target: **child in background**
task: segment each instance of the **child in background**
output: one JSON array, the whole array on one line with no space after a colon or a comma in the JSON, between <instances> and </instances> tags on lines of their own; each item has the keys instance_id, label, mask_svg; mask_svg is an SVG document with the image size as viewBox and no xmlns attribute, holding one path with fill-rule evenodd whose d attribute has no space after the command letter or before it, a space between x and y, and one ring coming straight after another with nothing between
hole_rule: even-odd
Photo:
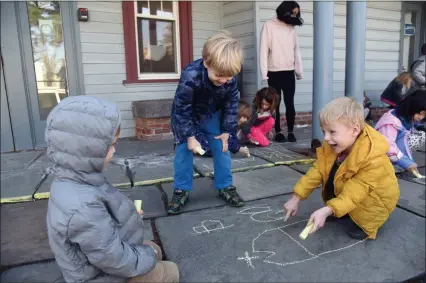
<instances>
[{"instance_id":1,"label":"child in background","mask_svg":"<svg viewBox=\"0 0 426 283\"><path fill-rule=\"evenodd\" d=\"M286 219L297 212L300 200L304 200L316 189L318 185L322 184L322 196L325 206L312 214L307 224L313 223L313 227L310 233L313 233L324 225L327 217L333 215L338 218L348 215L350 219L349 236L356 239L375 239L378 230L388 218L396 206L399 196L399 185L393 167L386 154L389 147L385 138L372 128L364 123L364 115L363 106L352 98L342 97L332 101L323 108L319 114L320 124L325 136L325 142L317 150L317 159L310 170L300 179L294 188L294 194L284 205L286 212Z\"/></svg>"},{"instance_id":2,"label":"child in background","mask_svg":"<svg viewBox=\"0 0 426 283\"><path fill-rule=\"evenodd\" d=\"M225 32L215 35L207 40L203 47L202 58L190 63L183 69L172 107L171 120L172 130L177 144L174 162L174 190L173 197L168 207L168 214L178 214L182 212L184 206L189 200L189 194L193 187L193 155L201 145L196 138L198 132L202 132L206 137L212 152L214 165L214 184L220 197L231 206L243 206L244 202L237 192L233 184L231 169L231 158L228 148L229 136L236 133L238 122L238 90L235 75L239 73L242 65L243 55L242 49L238 41Z\"/></svg>"},{"instance_id":3,"label":"child in background","mask_svg":"<svg viewBox=\"0 0 426 283\"><path fill-rule=\"evenodd\" d=\"M161 249L155 243L143 240L143 220L136 210L132 201L107 182L103 172L114 155L116 143L120 132L120 111L115 104L89 96L81 95L66 98L52 110L48 117L45 135L47 147L47 155L54 165L52 169L55 178L51 186L47 217L49 244L66 282L88 282L94 279L98 282L156 282L178 282L179 274L177 266L173 262L160 261L162 257Z\"/></svg>"},{"instance_id":4,"label":"child in background","mask_svg":"<svg viewBox=\"0 0 426 283\"><path fill-rule=\"evenodd\" d=\"M390 108L393 108L400 103L412 85L412 75L408 72L403 72L391 81L381 95L381 101L382 101L390 105Z\"/></svg>"},{"instance_id":5,"label":"child in background","mask_svg":"<svg viewBox=\"0 0 426 283\"><path fill-rule=\"evenodd\" d=\"M413 171L417 171L417 165L412 156L412 151L424 146L425 140L425 131L418 131L415 129L416 123L424 119L426 115L426 91L419 89L407 96L396 108L389 111L383 115L376 125L376 130L380 132L387 140L390 147L387 153L391 161L405 170Z\"/></svg>"},{"instance_id":6,"label":"child in background","mask_svg":"<svg viewBox=\"0 0 426 283\"><path fill-rule=\"evenodd\" d=\"M274 88L270 87L266 87L261 89L257 92L255 97L253 101L253 111L254 111L249 123L250 127L250 132L246 131L246 136L249 141L253 143L262 147L267 147L270 143L269 139L272 139L273 135L272 130L275 124L275 120L274 117L279 98L278 94Z\"/></svg>"},{"instance_id":7,"label":"child in background","mask_svg":"<svg viewBox=\"0 0 426 283\"><path fill-rule=\"evenodd\" d=\"M252 110L249 104L241 100L240 100L238 104L238 130L237 134L230 134L228 142L228 147L230 152L234 154L239 153L248 157L249 153L249 149L245 146L241 146L240 141L242 138L242 132L243 132L242 128L245 128L249 119L250 119L252 114ZM199 132L196 136L196 138L200 143L202 148L205 152L203 156L208 157L212 157L212 151L207 138L203 132Z\"/></svg>"}]
</instances>

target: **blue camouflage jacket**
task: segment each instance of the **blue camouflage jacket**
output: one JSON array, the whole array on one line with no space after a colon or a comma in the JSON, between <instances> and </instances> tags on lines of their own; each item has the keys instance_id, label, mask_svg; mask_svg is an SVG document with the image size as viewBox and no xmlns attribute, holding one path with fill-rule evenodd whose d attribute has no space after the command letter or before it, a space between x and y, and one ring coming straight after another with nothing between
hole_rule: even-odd
<instances>
[{"instance_id":1,"label":"blue camouflage jacket","mask_svg":"<svg viewBox=\"0 0 426 283\"><path fill-rule=\"evenodd\" d=\"M171 118L171 127L177 143L186 143L188 137L195 136L199 131L202 122L211 118L214 113L220 110L222 111L221 128L221 133L226 133L235 134L237 129L238 99L238 93L237 82L235 76L230 82L218 87L213 84L208 77L207 69L204 67L202 58L190 63L182 70L182 74L177 88L172 107Z\"/></svg>"}]
</instances>

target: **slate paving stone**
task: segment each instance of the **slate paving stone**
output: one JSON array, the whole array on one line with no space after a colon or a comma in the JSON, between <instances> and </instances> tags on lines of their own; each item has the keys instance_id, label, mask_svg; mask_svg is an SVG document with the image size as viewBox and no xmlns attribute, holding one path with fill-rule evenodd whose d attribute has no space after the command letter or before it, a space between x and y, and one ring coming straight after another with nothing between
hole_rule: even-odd
<instances>
[{"instance_id":1,"label":"slate paving stone","mask_svg":"<svg viewBox=\"0 0 426 283\"><path fill-rule=\"evenodd\" d=\"M144 212L144 219L147 219L159 217L167 215L164 202L162 198L162 193L158 187L153 185L149 186L140 186L128 189L124 189L120 190L126 196L133 200L142 200L142 209ZM164 200L166 200L166 196L164 196Z\"/></svg>"},{"instance_id":2,"label":"slate paving stone","mask_svg":"<svg viewBox=\"0 0 426 283\"><path fill-rule=\"evenodd\" d=\"M287 282L371 282L387 281L398 282L417 276L425 271L425 244L424 240L425 226L424 219L398 208L380 230L376 241L358 241L349 238L343 225L345 220L327 222L323 228L303 241L298 236L304 228L311 212L323 206L318 189L305 201L300 204L298 214L284 223L282 207L289 196L280 196L248 203L243 208L232 208L227 206L182 214L178 216L156 219L156 226L168 259L179 265L181 282L271 282L282 282L284 277Z\"/></svg>"},{"instance_id":3,"label":"slate paving stone","mask_svg":"<svg viewBox=\"0 0 426 283\"><path fill-rule=\"evenodd\" d=\"M308 164L295 164L288 166L291 168L295 170L304 174L306 174L312 166L312 163Z\"/></svg>"},{"instance_id":4,"label":"slate paving stone","mask_svg":"<svg viewBox=\"0 0 426 283\"><path fill-rule=\"evenodd\" d=\"M1 154L1 171L22 170L26 168L44 153L43 151L25 151L27 152L13 153L7 153Z\"/></svg>"},{"instance_id":5,"label":"slate paving stone","mask_svg":"<svg viewBox=\"0 0 426 283\"><path fill-rule=\"evenodd\" d=\"M302 175L294 170L284 166L277 166L275 167L237 173L233 174L234 185L236 186L240 195L245 201L249 201L262 198L291 193L295 185Z\"/></svg>"},{"instance_id":6,"label":"slate paving stone","mask_svg":"<svg viewBox=\"0 0 426 283\"><path fill-rule=\"evenodd\" d=\"M270 167L274 165L262 159L252 155L248 157L238 154L231 154L231 167L233 172L235 172L259 168ZM194 165L197 171L203 176L214 176L214 167L213 158L209 157L195 156L194 159Z\"/></svg>"},{"instance_id":7,"label":"slate paving stone","mask_svg":"<svg viewBox=\"0 0 426 283\"><path fill-rule=\"evenodd\" d=\"M28 282L53 283L56 282L64 282L61 271L55 261L50 262L33 264L17 267L7 270L1 274L1 282L4 283L21 282L19 283Z\"/></svg>"},{"instance_id":8,"label":"slate paving stone","mask_svg":"<svg viewBox=\"0 0 426 283\"><path fill-rule=\"evenodd\" d=\"M6 266L39 260L49 259L53 258L48 241L46 221L47 207L47 200L38 200L40 201L22 203L8 204L1 204L1 265Z\"/></svg>"},{"instance_id":9,"label":"slate paving stone","mask_svg":"<svg viewBox=\"0 0 426 283\"><path fill-rule=\"evenodd\" d=\"M203 209L220 206L226 205L225 201L219 198L217 191L214 187L214 181L208 177L203 178L198 178L193 180L193 189L190 194L189 201L184 208L184 212L186 212ZM168 197L169 203L172 199L173 195L173 183L166 183L161 185ZM238 192L240 190L237 188Z\"/></svg>"},{"instance_id":10,"label":"slate paving stone","mask_svg":"<svg viewBox=\"0 0 426 283\"><path fill-rule=\"evenodd\" d=\"M305 161L311 158L286 149L282 144L276 143L272 143L267 147L250 147L250 153L253 155L278 165L288 164L292 164L296 162Z\"/></svg>"},{"instance_id":11,"label":"slate paving stone","mask_svg":"<svg viewBox=\"0 0 426 283\"><path fill-rule=\"evenodd\" d=\"M45 167L40 167L38 168L33 168L25 170L4 172L1 173L1 188L2 188L0 193L2 201L11 198L15 198L25 196L29 199L32 194L33 194L35 187L45 172ZM53 176L49 175L48 177L42 184L38 191L39 192L44 192L49 191Z\"/></svg>"},{"instance_id":12,"label":"slate paving stone","mask_svg":"<svg viewBox=\"0 0 426 283\"><path fill-rule=\"evenodd\" d=\"M127 160L134 175L133 179L136 184L143 185L147 185L161 182L172 181L173 179L174 171L173 166L174 154L165 153L161 154L154 153L154 154L145 155L126 158L114 158L105 172L106 177L112 184L125 186L126 187L130 187L130 181L126 174L126 169L125 160ZM200 176L194 172L194 177Z\"/></svg>"},{"instance_id":13,"label":"slate paving stone","mask_svg":"<svg viewBox=\"0 0 426 283\"><path fill-rule=\"evenodd\" d=\"M426 218L426 208L425 185L415 183L400 179L398 180L400 187L400 197L398 203L399 206L403 208L416 213Z\"/></svg>"},{"instance_id":14,"label":"slate paving stone","mask_svg":"<svg viewBox=\"0 0 426 283\"><path fill-rule=\"evenodd\" d=\"M9 266L44 260L54 259L54 256L50 248L48 240L46 220L48 200L40 200L33 202L29 202L9 204L1 204L1 266ZM144 240L151 240L154 238L150 220L144 220ZM151 205L147 202L148 211Z\"/></svg>"},{"instance_id":15,"label":"slate paving stone","mask_svg":"<svg viewBox=\"0 0 426 283\"><path fill-rule=\"evenodd\" d=\"M422 167L426 166L426 153L424 152L419 151L415 151L414 153L413 151L413 157L418 166L418 167Z\"/></svg>"},{"instance_id":16,"label":"slate paving stone","mask_svg":"<svg viewBox=\"0 0 426 283\"><path fill-rule=\"evenodd\" d=\"M398 178L411 182L422 184L424 184L425 180L424 179L422 180L417 179L412 173L408 171L405 171L398 174L397 173ZM426 174L426 167L421 167L419 168L418 169L419 173L423 175L424 177Z\"/></svg>"},{"instance_id":17,"label":"slate paving stone","mask_svg":"<svg viewBox=\"0 0 426 283\"><path fill-rule=\"evenodd\" d=\"M128 139L119 139L119 140L116 146L116 150L115 157L121 157L142 156L156 154L162 155L165 154L174 154L174 140L163 140L147 142L148 141L143 141L131 138Z\"/></svg>"}]
</instances>

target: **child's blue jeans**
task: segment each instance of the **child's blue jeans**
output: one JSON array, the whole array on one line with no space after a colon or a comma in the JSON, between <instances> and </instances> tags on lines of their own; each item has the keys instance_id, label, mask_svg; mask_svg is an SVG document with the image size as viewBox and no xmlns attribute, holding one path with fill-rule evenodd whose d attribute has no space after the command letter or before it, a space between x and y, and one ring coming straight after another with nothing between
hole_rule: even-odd
<instances>
[{"instance_id":1,"label":"child's blue jeans","mask_svg":"<svg viewBox=\"0 0 426 283\"><path fill-rule=\"evenodd\" d=\"M222 141L213 137L221 135L220 125L221 121L221 111L217 111L211 119L207 120L201 124L201 130L207 138L212 150L214 166L214 184L216 189L223 189L232 185L231 159L229 150L225 152L222 152ZM189 150L187 142L177 145L174 163L174 189L187 190L193 190L193 152Z\"/></svg>"}]
</instances>

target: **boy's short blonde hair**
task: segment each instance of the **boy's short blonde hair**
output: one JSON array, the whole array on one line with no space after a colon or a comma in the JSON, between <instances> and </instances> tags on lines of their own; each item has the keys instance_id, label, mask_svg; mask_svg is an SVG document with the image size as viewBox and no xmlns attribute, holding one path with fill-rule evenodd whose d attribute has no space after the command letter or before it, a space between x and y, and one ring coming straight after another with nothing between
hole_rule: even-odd
<instances>
[{"instance_id":1,"label":"boy's short blonde hair","mask_svg":"<svg viewBox=\"0 0 426 283\"><path fill-rule=\"evenodd\" d=\"M243 61L243 52L240 44L237 40L233 38L229 32L225 31L222 31L209 38L205 43L203 47L202 56L205 63L211 68L218 72L222 76L234 76L240 72Z\"/></svg>"},{"instance_id":2,"label":"boy's short blonde hair","mask_svg":"<svg viewBox=\"0 0 426 283\"><path fill-rule=\"evenodd\" d=\"M333 100L326 105L319 113L320 125L322 129L324 125L328 125L332 123L337 121L342 123L348 126L352 126L359 123L361 129L363 129L365 124L364 119L364 109L362 105L354 99L347 97L342 97Z\"/></svg>"}]
</instances>

